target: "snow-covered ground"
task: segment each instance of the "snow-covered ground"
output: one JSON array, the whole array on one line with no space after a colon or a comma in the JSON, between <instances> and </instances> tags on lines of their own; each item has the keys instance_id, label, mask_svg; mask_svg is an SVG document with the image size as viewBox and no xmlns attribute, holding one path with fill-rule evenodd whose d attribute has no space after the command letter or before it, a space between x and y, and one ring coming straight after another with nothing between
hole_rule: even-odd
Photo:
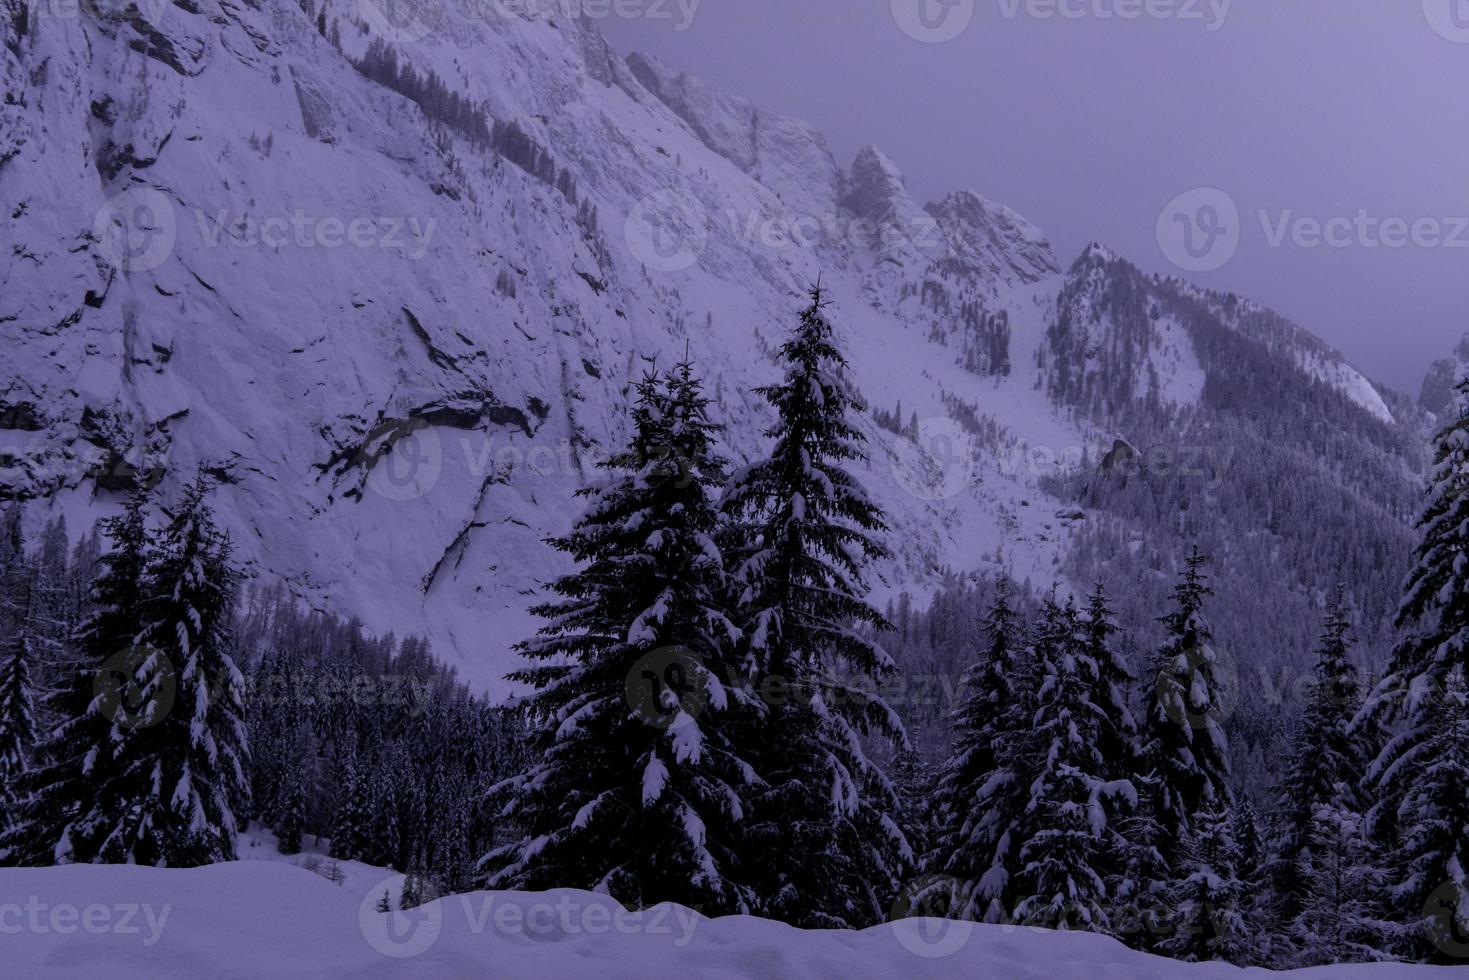
<instances>
[{"instance_id":1,"label":"snow-covered ground","mask_svg":"<svg viewBox=\"0 0 1469 980\"><path fill-rule=\"evenodd\" d=\"M400 875L344 861L340 883L289 862L263 843L242 848L247 860L192 871L104 865L0 870L0 973L10 977L209 978L405 977L610 978L984 978L988 980L1144 980L1179 977L1194 980L1268 974L1215 964L1187 965L1134 952L1105 937L921 919L904 920L858 933L806 932L766 920L738 917L710 920L682 907L664 906L631 914L604 896L570 890L531 894L479 893L442 899L408 914L376 912L380 896L401 886ZM1305 970L1291 976L1361 980L1463 976L1457 969L1380 965Z\"/></svg>"}]
</instances>

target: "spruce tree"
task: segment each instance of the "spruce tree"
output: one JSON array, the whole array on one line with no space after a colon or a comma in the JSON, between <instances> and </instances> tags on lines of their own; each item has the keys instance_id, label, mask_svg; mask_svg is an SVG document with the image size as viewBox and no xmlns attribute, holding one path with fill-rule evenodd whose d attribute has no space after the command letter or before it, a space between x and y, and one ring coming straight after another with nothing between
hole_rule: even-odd
<instances>
[{"instance_id":1,"label":"spruce tree","mask_svg":"<svg viewBox=\"0 0 1469 980\"><path fill-rule=\"evenodd\" d=\"M110 823L120 815L122 805L110 789L121 729L142 710L130 675L137 664L141 634L146 631L144 588L151 560L150 534L144 517L149 498L142 491L130 498L122 514L101 523L111 548L98 558L98 572L90 588L92 611L75 636L76 657L62 662L56 684L40 701L40 714L55 720L36 746L30 770L20 782L22 799L11 826L0 837L0 863L40 866L97 861Z\"/></svg>"},{"instance_id":2,"label":"spruce tree","mask_svg":"<svg viewBox=\"0 0 1469 980\"><path fill-rule=\"evenodd\" d=\"M233 662L231 634L237 575L231 563L229 540L216 526L206 502L209 484L202 475L184 490L173 516L165 528L145 585L143 655L135 673L146 706L140 717L116 729L118 747L106 793L121 805L110 817L99 858L106 862L188 867L236 859L237 809L249 800L244 768L248 746L244 722L244 679Z\"/></svg>"},{"instance_id":3,"label":"spruce tree","mask_svg":"<svg viewBox=\"0 0 1469 980\"><path fill-rule=\"evenodd\" d=\"M1417 523L1420 539L1395 624L1405 636L1395 649L1390 669L1356 717L1353 730L1362 737L1390 731L1367 775L1368 804L1365 834L1402 879L1391 891L1392 905L1406 925L1405 952L1450 963L1469 954L1469 945L1460 938L1469 934L1469 852L1469 709L1464 692L1469 651L1462 639L1469 627L1469 565L1463 558L1469 539L1469 378L1457 385L1456 417L1437 433L1425 507Z\"/></svg>"},{"instance_id":4,"label":"spruce tree","mask_svg":"<svg viewBox=\"0 0 1469 980\"><path fill-rule=\"evenodd\" d=\"M1193 962L1219 960L1235 963L1245 963L1250 951L1250 934L1244 914L1245 888L1239 878L1239 849L1233 835L1229 811L1217 806L1209 806L1195 813L1180 850L1177 864L1179 877L1170 893L1174 913L1170 922L1171 934L1158 945L1159 951L1178 959Z\"/></svg>"},{"instance_id":5,"label":"spruce tree","mask_svg":"<svg viewBox=\"0 0 1469 980\"><path fill-rule=\"evenodd\" d=\"M1308 893L1302 863L1308 863L1310 840L1320 807L1346 812L1359 808L1358 784L1366 762L1351 726L1361 702L1357 673L1349 658L1351 624L1346 606L1344 589L1338 588L1330 601L1301 724L1293 740L1290 761L1279 790L1281 809L1270 866L1278 921L1290 923L1299 913Z\"/></svg>"},{"instance_id":6,"label":"spruce tree","mask_svg":"<svg viewBox=\"0 0 1469 980\"><path fill-rule=\"evenodd\" d=\"M36 721L31 674L32 665L36 662L36 645L32 630L31 579L22 552L0 559L0 584L4 591L0 598L0 628L3 632L3 642L0 646L0 831L11 824L36 735Z\"/></svg>"},{"instance_id":7,"label":"spruce tree","mask_svg":"<svg viewBox=\"0 0 1469 980\"><path fill-rule=\"evenodd\" d=\"M1226 812L1231 801L1228 742L1223 728L1225 683L1209 627L1201 612L1211 594L1203 569L1208 560L1195 548L1171 597L1172 611L1161 619L1166 635L1146 682L1139 763L1150 775L1150 788L1157 796L1154 812L1163 833L1160 843L1164 858L1172 863L1196 813L1219 807Z\"/></svg>"},{"instance_id":8,"label":"spruce tree","mask_svg":"<svg viewBox=\"0 0 1469 980\"><path fill-rule=\"evenodd\" d=\"M275 826L279 854L288 855L300 854L302 848L302 840L305 832L306 804L304 781L299 762L291 762L286 771Z\"/></svg>"},{"instance_id":9,"label":"spruce tree","mask_svg":"<svg viewBox=\"0 0 1469 980\"><path fill-rule=\"evenodd\" d=\"M1096 706L1101 712L1099 719L1099 748L1106 778L1114 780L1131 779L1137 775L1137 748L1138 726L1130 705L1130 692L1137 680L1113 641L1119 631L1106 592L1101 583L1097 583L1087 602L1087 613L1081 629L1084 654L1094 666L1098 687Z\"/></svg>"},{"instance_id":10,"label":"spruce tree","mask_svg":"<svg viewBox=\"0 0 1469 980\"><path fill-rule=\"evenodd\" d=\"M1103 757L1104 731L1115 723L1107 707L1114 687L1092 655L1096 640L1091 622L1085 635L1073 606L1060 607L1053 595L1046 603L1035 651L1041 679L1033 725L1039 771L1032 784L1026 811L1032 830L1021 847L1020 902L1015 911L1018 921L1050 928L1110 932L1112 927L1107 912L1106 872L1121 865L1125 855L1115 820L1119 803L1134 802L1137 794L1130 781L1108 779L1116 764ZM1121 745L1113 730L1111 744Z\"/></svg>"},{"instance_id":11,"label":"spruce tree","mask_svg":"<svg viewBox=\"0 0 1469 980\"><path fill-rule=\"evenodd\" d=\"M691 367L684 363L667 382L651 375L638 384L632 437L625 450L606 463L607 482L581 492L590 505L571 533L551 543L581 566L551 586L558 597L535 610L549 622L520 652L537 663L514 676L536 689L528 703L530 770L496 786L490 795L521 836L484 859L491 887L530 890L569 886L603 891L631 908L673 901L714 914L750 911L741 822L752 769L734 740L740 715L752 710L731 653L740 633L723 610L723 560L714 539L717 516L710 497L724 470L713 446L717 428Z\"/></svg>"},{"instance_id":12,"label":"spruce tree","mask_svg":"<svg viewBox=\"0 0 1469 980\"><path fill-rule=\"evenodd\" d=\"M337 779L337 807L334 815L330 856L345 860L362 860L370 844L372 809L369 778L365 767L359 761L355 747L351 747L342 760Z\"/></svg>"},{"instance_id":13,"label":"spruce tree","mask_svg":"<svg viewBox=\"0 0 1469 980\"><path fill-rule=\"evenodd\" d=\"M753 805L752 832L763 914L802 926L844 928L871 925L887 915L913 851L899 828L900 805L892 782L864 750L864 737L907 748L902 722L875 690L896 669L885 651L868 636L886 627L884 617L866 601L865 575L869 564L887 553L879 538L887 529L883 515L847 466L864 458L863 437L854 420L865 408L851 381L817 285L793 335L779 348L784 380L756 390L775 411L770 455L753 463L732 480L723 507L736 570L739 615L747 636L748 667L769 710L755 767L766 782Z\"/></svg>"},{"instance_id":14,"label":"spruce tree","mask_svg":"<svg viewBox=\"0 0 1469 980\"><path fill-rule=\"evenodd\" d=\"M1023 841L1028 788L1033 777L1028 770L1034 695L1030 655L1021 638L1009 583L1001 580L985 625L989 640L988 648L966 671L961 681L959 700L951 719L954 747L940 777L936 793L937 828L935 848L928 861L929 868L961 883L949 913L957 918L994 923L1008 921L1015 906L1014 876L1019 869L1019 848Z\"/></svg>"},{"instance_id":15,"label":"spruce tree","mask_svg":"<svg viewBox=\"0 0 1469 980\"><path fill-rule=\"evenodd\" d=\"M1441 692L1419 701L1408 727L1395 738L1371 772L1383 799L1395 801L1399 831L1390 862L1401 877L1388 894L1406 927L1410 953L1434 963L1454 964L1469 959L1469 860L1469 691L1463 667L1453 668Z\"/></svg>"},{"instance_id":16,"label":"spruce tree","mask_svg":"<svg viewBox=\"0 0 1469 980\"><path fill-rule=\"evenodd\" d=\"M1325 803L1318 805L1312 819L1298 868L1301 887L1299 908L1289 927L1295 950L1292 960L1303 967L1343 963L1374 962L1388 959L1393 927L1387 922L1383 905L1390 877L1364 831L1364 819L1348 807Z\"/></svg>"}]
</instances>

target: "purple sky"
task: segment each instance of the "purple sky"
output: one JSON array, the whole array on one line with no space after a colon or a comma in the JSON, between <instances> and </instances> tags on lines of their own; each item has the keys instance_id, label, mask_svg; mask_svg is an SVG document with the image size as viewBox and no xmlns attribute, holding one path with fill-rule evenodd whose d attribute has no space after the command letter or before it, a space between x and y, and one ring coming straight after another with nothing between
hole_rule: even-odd
<instances>
[{"instance_id":1,"label":"purple sky","mask_svg":"<svg viewBox=\"0 0 1469 980\"><path fill-rule=\"evenodd\" d=\"M1218 271L1186 274L1203 285L1235 290L1274 307L1340 348L1370 376L1415 395L1429 360L1446 354L1469 325L1469 0L850 0L701 0L684 32L673 29L693 0L632 0L630 9L673 12L672 19L606 19L602 29L622 51L647 50L765 108L810 120L825 132L844 166L860 146L874 142L899 161L920 201L966 186L1013 207L1045 229L1067 265L1090 239L1101 240L1149 271L1177 272L1159 242L1159 216L1176 196L1201 186L1224 189L1240 211L1238 252ZM972 20L956 38L940 43L918 42L898 26L922 2L956 4L938 31ZM1310 246L1314 229L1299 218L1347 219L1329 229L1346 247ZM1122 19L1115 14L1151 9L1192 15ZM1283 219L1288 221L1284 244L1270 244Z\"/></svg>"}]
</instances>

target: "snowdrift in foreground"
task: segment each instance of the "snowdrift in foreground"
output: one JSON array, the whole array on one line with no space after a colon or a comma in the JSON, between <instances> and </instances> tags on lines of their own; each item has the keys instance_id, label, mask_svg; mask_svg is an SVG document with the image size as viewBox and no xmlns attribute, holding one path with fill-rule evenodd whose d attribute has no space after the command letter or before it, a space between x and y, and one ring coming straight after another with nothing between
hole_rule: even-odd
<instances>
[{"instance_id":1,"label":"snowdrift in foreground","mask_svg":"<svg viewBox=\"0 0 1469 980\"><path fill-rule=\"evenodd\" d=\"M664 906L639 914L628 913L605 897L572 891L526 894L486 893L450 897L406 914L375 911L384 891L396 892L402 878L344 862L339 883L302 868L267 859L192 870L85 866L0 871L0 942L6 975L32 977L400 977L747 978L751 977L948 978L1139 980L1179 977L1192 980L1267 974L1211 964L1194 967L1136 953L1105 937L985 927L932 920L908 920L859 933L804 932L770 921L746 918L705 919L686 909ZM1303 971L1296 976L1372 980L1456 975L1448 969L1386 965Z\"/></svg>"}]
</instances>

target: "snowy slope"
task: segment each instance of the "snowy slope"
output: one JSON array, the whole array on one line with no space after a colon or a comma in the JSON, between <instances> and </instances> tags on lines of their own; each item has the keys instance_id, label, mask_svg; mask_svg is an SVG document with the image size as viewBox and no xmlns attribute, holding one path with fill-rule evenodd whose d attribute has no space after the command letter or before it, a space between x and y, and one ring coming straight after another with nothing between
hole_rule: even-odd
<instances>
[{"instance_id":1,"label":"snowy slope","mask_svg":"<svg viewBox=\"0 0 1469 980\"><path fill-rule=\"evenodd\" d=\"M397 876L332 883L314 873L279 862L248 861L189 871L82 865L39 870L0 870L0 922L8 974L27 977L234 978L404 977L687 978L809 977L892 978L1004 978L1008 980L1201 980L1272 974L1214 964L1188 965L1136 953L1102 936L910 919L858 933L805 932L771 921L743 917L709 920L681 907L661 906L631 915L604 896L567 890L533 894L483 893L445 898L407 914L377 914L377 898L401 884ZM1380 966L1313 969L1281 975L1341 980L1390 980L1456 976L1454 968Z\"/></svg>"},{"instance_id":2,"label":"snowy slope","mask_svg":"<svg viewBox=\"0 0 1469 980\"><path fill-rule=\"evenodd\" d=\"M917 443L867 420L873 455L864 477L893 520L895 559L874 585L880 597L929 588L945 569L1008 569L1048 581L1067 549L1068 523L1037 483L1056 468L1094 458L1118 433L1072 418L1040 381L1065 274L1038 228L970 190L924 205L910 198L897 161L870 147L845 170L811 126L762 111L649 58L620 59L586 21L404 1L388 23L354 0L327 0L319 27L292 2L146 4L130 15L22 18L23 0L3 0L5 103L0 109L0 199L13 245L0 259L0 497L31 498L30 523L65 512L77 531L140 479L162 472L167 493L202 464L220 479L219 508L252 572L282 579L306 602L359 615L374 631L421 632L476 685L499 691L542 584L566 568L541 542L574 519L573 492L625 433L625 391L655 356L664 366L687 350L706 374L737 458L757 452L767 419L751 389L775 376L770 356L813 280L823 278L860 384L875 406L918 416ZM353 68L376 35L394 41L399 62L428 73L523 135L517 162L428 120L418 105ZM1148 354L1162 394L1182 402L1196 397L1203 367L1179 334ZM981 325L1008 332L1010 373L965 369ZM1313 353L1310 371L1367 399L1372 388L1328 353Z\"/></svg>"}]
</instances>

